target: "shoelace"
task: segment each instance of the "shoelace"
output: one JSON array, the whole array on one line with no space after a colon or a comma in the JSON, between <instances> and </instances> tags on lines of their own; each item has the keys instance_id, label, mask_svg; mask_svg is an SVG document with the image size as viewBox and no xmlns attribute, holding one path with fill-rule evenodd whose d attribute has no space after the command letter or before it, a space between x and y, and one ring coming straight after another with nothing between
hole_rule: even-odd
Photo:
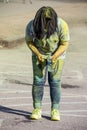
<instances>
[{"instance_id":1,"label":"shoelace","mask_svg":"<svg viewBox=\"0 0 87 130\"><path fill-rule=\"evenodd\" d=\"M52 114L58 114L58 109L57 111L56 109L52 111Z\"/></svg>"},{"instance_id":2,"label":"shoelace","mask_svg":"<svg viewBox=\"0 0 87 130\"><path fill-rule=\"evenodd\" d=\"M34 112L35 113L37 113L41 111L39 109L35 109Z\"/></svg>"}]
</instances>

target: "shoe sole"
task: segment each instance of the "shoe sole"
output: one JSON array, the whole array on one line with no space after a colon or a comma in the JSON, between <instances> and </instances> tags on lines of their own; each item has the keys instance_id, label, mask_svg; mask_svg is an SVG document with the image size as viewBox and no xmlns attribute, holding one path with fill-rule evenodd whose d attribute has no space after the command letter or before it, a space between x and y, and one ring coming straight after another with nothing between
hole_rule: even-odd
<instances>
[{"instance_id":1,"label":"shoe sole","mask_svg":"<svg viewBox=\"0 0 87 130\"><path fill-rule=\"evenodd\" d=\"M35 117L31 116L30 118L33 120L37 120L41 119L41 115L40 117Z\"/></svg>"},{"instance_id":2,"label":"shoe sole","mask_svg":"<svg viewBox=\"0 0 87 130\"><path fill-rule=\"evenodd\" d=\"M53 121L60 121L60 119L50 119Z\"/></svg>"},{"instance_id":3,"label":"shoe sole","mask_svg":"<svg viewBox=\"0 0 87 130\"><path fill-rule=\"evenodd\" d=\"M52 121L60 121L60 118L51 118Z\"/></svg>"}]
</instances>

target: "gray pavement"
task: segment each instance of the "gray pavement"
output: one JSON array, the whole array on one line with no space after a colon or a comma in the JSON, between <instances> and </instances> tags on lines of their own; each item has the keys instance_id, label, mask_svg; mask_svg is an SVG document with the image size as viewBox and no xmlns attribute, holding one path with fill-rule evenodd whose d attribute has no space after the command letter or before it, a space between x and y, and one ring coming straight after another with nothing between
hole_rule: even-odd
<instances>
[{"instance_id":1,"label":"gray pavement","mask_svg":"<svg viewBox=\"0 0 87 130\"><path fill-rule=\"evenodd\" d=\"M48 82L46 82L45 86L43 102L43 108L42 106L43 114L42 119L35 121L31 120L29 117L31 113L33 108L32 103L32 98L31 94L32 86L32 79L33 75L32 72L31 53L24 41L22 45L11 49L5 48L1 48L0 51L0 130L36 130L54 130L87 130L87 76L87 50L86 46L87 36L87 27L85 24L81 23L79 25L75 24L71 26L69 22L70 27L71 41L71 43L69 47L67 56L63 71L62 82L62 98L60 104L61 121L58 122L50 120L50 104L49 89ZM0 4L0 8L3 12L3 17L0 12L0 14L3 19L4 23L4 25L7 25L5 21L6 16L9 20L9 15L12 19L17 13L18 15L18 10L11 12L8 10L7 14L6 15L6 10L3 10L3 8L8 8L8 7L13 8L13 7L18 9L19 4L22 10L26 5L22 5L22 3L9 3L6 5L1 6L1 2ZM35 10L36 8L41 6L41 2L38 7L35 2ZM73 7L79 7L75 9L79 9L80 3L79 6L75 4ZM12 35L9 35L9 40L14 34L12 30ZM54 7L60 6L54 2ZM26 12L25 10L24 14L29 13L26 7ZM26 22L24 22L23 25L23 29L24 29ZM64 5L65 9L63 10L66 10L67 5ZM61 5L59 9L61 13ZM16 31L16 35L20 36ZM21 32L22 36L24 36L23 32ZM82 17L81 21L83 21L83 15ZM24 15L20 18L23 19ZM47 1L43 1L47 3L49 2ZM19 11L19 14L21 14L21 11ZM80 13L85 11L82 10ZM11 22L15 23L16 21L15 22L11 21ZM5 35L5 39L6 37L6 32ZM71 9L70 3L69 5L70 7ZM81 8L83 7L81 4ZM18 18L17 16L14 18ZM85 18L84 16L84 20L85 22ZM83 8L86 9L87 11L87 8ZM64 14L61 15L64 16ZM26 21L28 20L27 18ZM18 25L18 20L17 23Z\"/></svg>"}]
</instances>

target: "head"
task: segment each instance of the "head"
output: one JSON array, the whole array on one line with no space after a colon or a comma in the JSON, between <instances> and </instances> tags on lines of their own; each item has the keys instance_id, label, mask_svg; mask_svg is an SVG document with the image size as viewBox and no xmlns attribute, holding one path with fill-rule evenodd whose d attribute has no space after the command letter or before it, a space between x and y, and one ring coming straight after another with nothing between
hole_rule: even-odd
<instances>
[{"instance_id":1,"label":"head","mask_svg":"<svg viewBox=\"0 0 87 130\"><path fill-rule=\"evenodd\" d=\"M37 12L35 16L33 24L34 26L34 30L36 38L41 39L43 38L44 34L44 30L46 30L46 37L49 38L51 34L52 35L56 30L57 26L57 15L53 8L51 7L47 7L43 6L45 7L40 8Z\"/></svg>"}]
</instances>

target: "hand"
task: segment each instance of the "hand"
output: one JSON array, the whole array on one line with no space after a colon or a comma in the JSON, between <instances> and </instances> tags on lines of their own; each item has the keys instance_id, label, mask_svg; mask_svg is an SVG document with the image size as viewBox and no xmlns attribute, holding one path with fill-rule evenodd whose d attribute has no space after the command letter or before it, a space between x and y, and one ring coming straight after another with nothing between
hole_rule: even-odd
<instances>
[{"instance_id":1,"label":"hand","mask_svg":"<svg viewBox=\"0 0 87 130\"><path fill-rule=\"evenodd\" d=\"M57 60L57 56L54 54L52 57L52 63L55 63Z\"/></svg>"},{"instance_id":2,"label":"hand","mask_svg":"<svg viewBox=\"0 0 87 130\"><path fill-rule=\"evenodd\" d=\"M39 61L41 62L45 62L43 61L45 60L43 55L39 53L37 56Z\"/></svg>"}]
</instances>

